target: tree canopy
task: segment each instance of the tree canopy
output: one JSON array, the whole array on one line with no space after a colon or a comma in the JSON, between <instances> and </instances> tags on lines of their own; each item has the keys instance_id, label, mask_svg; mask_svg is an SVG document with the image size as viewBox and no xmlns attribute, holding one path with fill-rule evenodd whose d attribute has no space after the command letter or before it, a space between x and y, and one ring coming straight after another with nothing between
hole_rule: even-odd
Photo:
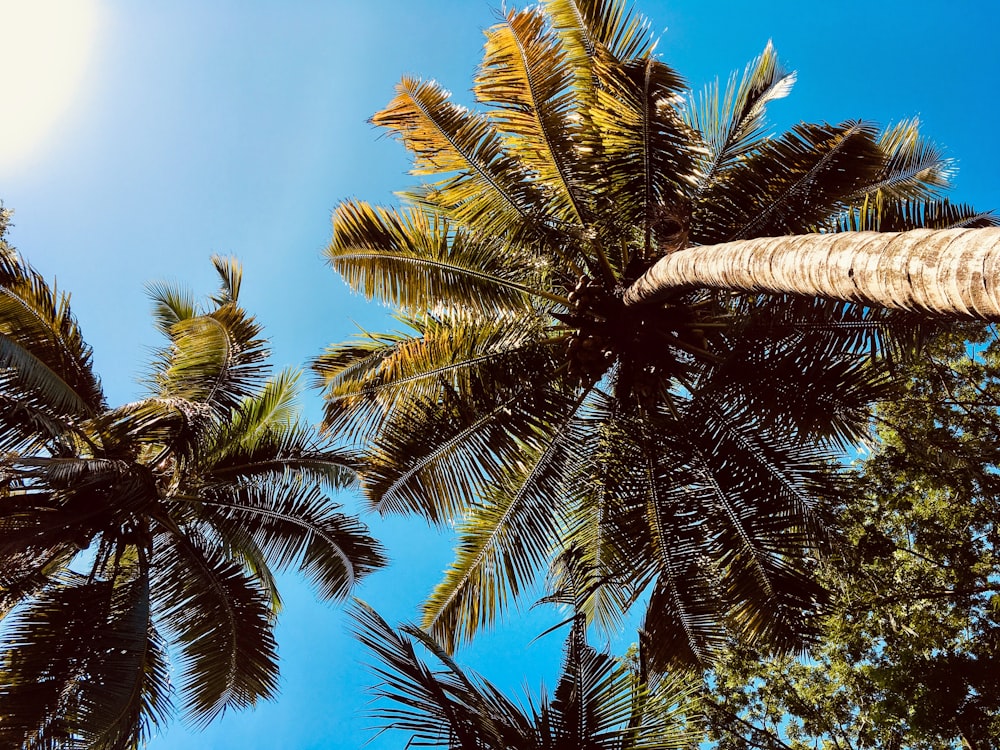
<instances>
[{"instance_id":1,"label":"tree canopy","mask_svg":"<svg viewBox=\"0 0 1000 750\"><path fill-rule=\"evenodd\" d=\"M235 259L213 258L221 289L202 306L190 293L170 285L151 286L155 324L167 343L154 354L142 400L109 407L67 294L55 291L16 251L0 239L0 746L30 749L82 747L103 750L136 748L173 713L168 647L180 665L175 676L182 714L197 725L275 694L279 663L273 630L280 603L274 572L291 568L305 575L324 599L344 598L360 578L384 563L380 548L360 522L339 512L327 493L353 482L356 457L334 448L297 418L295 372L271 375L261 326L239 304L241 269Z\"/></svg>"}]
</instances>

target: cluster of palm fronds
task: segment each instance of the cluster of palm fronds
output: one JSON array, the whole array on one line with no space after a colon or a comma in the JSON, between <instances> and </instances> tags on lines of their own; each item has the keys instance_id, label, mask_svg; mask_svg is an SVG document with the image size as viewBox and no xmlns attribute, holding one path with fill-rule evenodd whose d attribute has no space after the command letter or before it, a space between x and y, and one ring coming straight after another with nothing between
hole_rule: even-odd
<instances>
[{"instance_id":1,"label":"cluster of palm fronds","mask_svg":"<svg viewBox=\"0 0 1000 750\"><path fill-rule=\"evenodd\" d=\"M325 424L330 433L366 446L363 490L377 511L414 513L458 528L456 559L424 606L422 624L449 649L497 619L559 557L576 561L576 579L590 581L577 603L593 622L615 625L623 609L649 596L641 640L643 658L654 666L703 663L729 635L783 649L801 645L825 599L811 572L828 539L823 518L844 492L830 466L842 448L866 436L869 405L888 392L887 356L907 352L924 326L911 317L844 302L692 290L668 294L655 304L627 306L622 293L659 257L685 247L736 239L852 228L979 225L993 220L942 199L950 167L909 121L880 131L866 122L800 124L781 136L768 137L764 108L790 91L795 76L781 68L770 45L743 73L696 96L656 53L645 22L618 0L550 0L523 10L510 10L486 35L484 57L472 87L478 110L459 105L435 82L404 78L388 107L373 117L409 149L422 184L406 193L401 209L348 201L337 208L328 260L352 287L397 309L408 331L368 335L331 348L313 364L326 397ZM566 579L553 573L549 582L558 594Z\"/></svg>"},{"instance_id":2,"label":"cluster of palm fronds","mask_svg":"<svg viewBox=\"0 0 1000 750\"><path fill-rule=\"evenodd\" d=\"M382 563L380 549L357 520L339 513L325 493L353 481L356 459L332 447L295 418L296 374L287 371L270 378L260 326L239 306L240 268L232 259L214 259L223 287L204 310L187 294L167 285L152 288L157 326L169 341L154 358L145 399L110 409L66 296L58 294L11 248L0 239L0 618L0 745L13 748L134 748L171 713L172 693L166 647L172 646L180 663L179 687L183 712L198 724L273 694L277 686L277 655L272 626L280 603L272 571L295 567L309 577L323 598L344 598L355 581Z\"/></svg>"}]
</instances>

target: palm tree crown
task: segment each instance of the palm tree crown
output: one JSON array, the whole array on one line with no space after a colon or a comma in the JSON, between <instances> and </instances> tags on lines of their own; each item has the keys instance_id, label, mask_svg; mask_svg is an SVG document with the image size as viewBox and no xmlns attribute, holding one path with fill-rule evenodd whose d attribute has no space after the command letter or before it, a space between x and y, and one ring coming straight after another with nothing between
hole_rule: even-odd
<instances>
[{"instance_id":1,"label":"palm tree crown","mask_svg":"<svg viewBox=\"0 0 1000 750\"><path fill-rule=\"evenodd\" d=\"M188 294L169 286L152 287L156 324L169 341L155 356L144 399L110 409L91 365L91 353L63 295L57 294L5 241L0 241L0 615L0 745L29 748L134 748L171 713L168 644L180 661L179 689L183 713L197 724L274 694L277 686L277 655L272 626L280 603L272 570L296 568L310 578L323 598L343 598L359 578L383 563L379 548L359 522L338 512L324 493L352 481L354 458L321 440L295 417L296 374L287 371L270 378L260 326L238 305L241 271L235 260L214 258L223 285L205 310Z\"/></svg>"},{"instance_id":2,"label":"palm tree crown","mask_svg":"<svg viewBox=\"0 0 1000 750\"><path fill-rule=\"evenodd\" d=\"M909 121L881 130L865 122L800 124L778 137L766 136L765 107L788 93L796 76L780 67L771 45L743 73L694 97L679 76L655 54L646 23L618 0L545 0L540 7L509 11L486 35L484 57L472 88L479 110L456 104L438 83L404 77L389 105L372 119L402 140L425 183L407 193L402 209L349 201L337 207L328 260L353 288L397 308L406 332L372 335L329 348L313 365L326 394L326 428L361 441L369 451L362 484L373 509L420 514L435 523L458 526L456 560L424 606L423 623L448 649L490 623L555 559L549 584L557 591L587 581L583 609L597 623L616 626L621 611L641 599L648 604L640 644L649 664L703 663L729 635L788 649L800 643L825 599L810 570L827 540L823 518L844 490L829 465L841 449L866 435L868 406L889 387L884 353L900 354L926 325L912 315L842 301L687 287L641 305L626 305L622 295L657 259L690 246L802 232L983 225L993 219L942 199L950 167Z\"/></svg>"}]
</instances>

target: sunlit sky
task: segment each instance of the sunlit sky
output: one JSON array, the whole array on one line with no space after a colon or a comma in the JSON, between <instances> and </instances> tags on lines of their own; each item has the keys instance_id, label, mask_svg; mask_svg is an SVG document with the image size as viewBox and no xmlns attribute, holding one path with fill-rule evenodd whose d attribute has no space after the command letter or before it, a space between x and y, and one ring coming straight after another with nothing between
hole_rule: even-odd
<instances>
[{"instance_id":1,"label":"sunlit sky","mask_svg":"<svg viewBox=\"0 0 1000 750\"><path fill-rule=\"evenodd\" d=\"M183 282L201 294L215 290L209 255L236 253L244 263L243 303L267 326L277 367L304 364L327 344L384 323L383 311L350 294L321 260L333 207L347 197L391 204L394 192L413 184L403 149L367 124L367 118L388 102L402 73L435 78L465 100L481 47L481 30L494 23L499 0L212 0L0 0L0 200L15 212L11 241L71 298L112 404L135 398L154 337L144 285L159 278ZM1000 209L1000 154L996 142L1000 87L1000 4L994 0L872 0L817 4L791 0L645 0L638 7L652 20L662 58L684 74L694 90L743 66L772 39L784 63L800 74L792 96L772 106L772 122L783 128L802 120L868 119L884 124L919 116L925 134L944 147L959 167L952 198L985 209ZM230 714L204 732L192 733L176 721L150 744L151 750L193 748L256 750L356 748L367 740L364 655L347 634L343 607L317 603L308 589L288 579L278 637L282 658L282 695L252 712ZM357 592L391 620L415 619L417 605L450 559L449 538L423 531L418 520L365 517L395 562ZM458 658L513 692L554 681L562 635L531 639L562 616L541 607L499 634L479 640ZM368 747L403 748L406 737L386 733ZM306 416L319 419L319 398L305 395Z\"/></svg>"}]
</instances>

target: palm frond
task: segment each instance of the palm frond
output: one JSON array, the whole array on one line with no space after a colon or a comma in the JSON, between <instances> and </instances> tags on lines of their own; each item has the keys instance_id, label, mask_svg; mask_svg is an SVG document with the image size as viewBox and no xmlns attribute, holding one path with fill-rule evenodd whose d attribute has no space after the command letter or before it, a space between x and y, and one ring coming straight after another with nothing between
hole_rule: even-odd
<instances>
[{"instance_id":1,"label":"palm frond","mask_svg":"<svg viewBox=\"0 0 1000 750\"><path fill-rule=\"evenodd\" d=\"M700 195L694 220L697 228L691 239L698 244L709 244L735 239L800 233L808 231L845 206L844 197L874 182L883 164L882 152L876 141L876 131L872 126L857 122L838 125L799 124L780 138L767 141L755 152L739 162L713 183Z\"/></svg>"},{"instance_id":2,"label":"palm frond","mask_svg":"<svg viewBox=\"0 0 1000 750\"><path fill-rule=\"evenodd\" d=\"M525 450L517 464L511 466L466 513L457 530L459 539L454 560L443 579L422 607L423 625L447 650L452 651L462 642L470 639L480 627L491 627L506 608L509 597L515 598L536 580L563 524L559 498L568 467L575 465L574 446L577 436L572 425L577 409L569 408L546 446L533 451Z\"/></svg>"},{"instance_id":3,"label":"palm frond","mask_svg":"<svg viewBox=\"0 0 1000 750\"><path fill-rule=\"evenodd\" d=\"M177 399L203 405L216 414L225 413L238 407L242 399L252 394L264 381L268 368L265 362L268 352L266 340L260 338L261 328L246 312L232 304L226 304L211 313L179 321L170 330L171 346L161 354L159 365L152 376L160 398Z\"/></svg>"},{"instance_id":4,"label":"palm frond","mask_svg":"<svg viewBox=\"0 0 1000 750\"><path fill-rule=\"evenodd\" d=\"M173 326L181 321L196 317L199 313L196 300L192 292L173 284L162 282L155 282L147 285L146 291L153 303L153 313L154 324L158 331L165 336L169 336Z\"/></svg>"},{"instance_id":5,"label":"palm frond","mask_svg":"<svg viewBox=\"0 0 1000 750\"><path fill-rule=\"evenodd\" d=\"M15 394L37 407L47 410L54 416L84 418L99 412L106 405L100 383L93 371L91 350L85 343L69 305L69 297L50 287L40 275L12 249L3 242L0 246L0 386L9 397Z\"/></svg>"},{"instance_id":6,"label":"palm frond","mask_svg":"<svg viewBox=\"0 0 1000 750\"><path fill-rule=\"evenodd\" d=\"M655 44L650 35L650 23L633 9L625 0L545 0L544 6L553 26L559 33L573 68L586 69L592 61L603 53L620 62L651 56Z\"/></svg>"},{"instance_id":7,"label":"palm frond","mask_svg":"<svg viewBox=\"0 0 1000 750\"><path fill-rule=\"evenodd\" d=\"M669 67L655 58L648 57L615 65L598 64L597 71L602 85L589 115L597 131L601 149L599 194L608 206L614 206L615 235L621 235L623 227L640 227L643 233L643 253L649 257L655 227L669 220L680 230L686 230L690 209L687 198L696 180L695 162L699 148L697 138L684 123L675 109L684 86L683 80Z\"/></svg>"},{"instance_id":8,"label":"palm frond","mask_svg":"<svg viewBox=\"0 0 1000 750\"><path fill-rule=\"evenodd\" d=\"M557 34L548 26L546 16L538 9L508 11L504 22L487 30L484 57L473 88L477 100L488 107L487 114L501 136L506 150L529 169L545 191L544 212L566 224L580 226L588 220L590 210L578 170L579 160L575 157L576 131L573 90L575 75L559 43Z\"/></svg>"},{"instance_id":9,"label":"palm frond","mask_svg":"<svg viewBox=\"0 0 1000 750\"><path fill-rule=\"evenodd\" d=\"M237 304L242 281L242 266L235 257L225 257L213 254L211 260L220 278L220 288L217 294L210 299L219 308L232 304Z\"/></svg>"},{"instance_id":10,"label":"palm frond","mask_svg":"<svg viewBox=\"0 0 1000 750\"><path fill-rule=\"evenodd\" d=\"M422 312L432 308L478 310L485 316L529 308L532 298L552 299L553 295L539 286L538 277L545 269L544 259L519 256L511 251L510 244L499 239L456 230L446 220L413 210L403 212L375 207L359 202L346 202L338 206L334 215L334 237L326 252L327 260L352 288L408 311Z\"/></svg>"},{"instance_id":11,"label":"palm frond","mask_svg":"<svg viewBox=\"0 0 1000 750\"><path fill-rule=\"evenodd\" d=\"M155 606L160 613L162 626L173 635L182 668L179 687L183 700L181 711L197 726L204 726L228 709L249 708L260 699L273 697L278 685L277 651L273 635L273 616L268 598L240 566L221 557L217 551L195 541L195 535L160 534L155 538L151 569Z\"/></svg>"},{"instance_id":12,"label":"palm frond","mask_svg":"<svg viewBox=\"0 0 1000 750\"><path fill-rule=\"evenodd\" d=\"M205 518L228 544L239 546L242 537L248 537L268 565L281 569L296 568L314 584L323 599L344 598L360 578L385 564L381 546L369 536L367 528L356 519L345 515L317 488L290 476L233 488L227 485L205 492L198 500L205 513Z\"/></svg>"},{"instance_id":13,"label":"palm frond","mask_svg":"<svg viewBox=\"0 0 1000 750\"><path fill-rule=\"evenodd\" d=\"M343 436L364 436L392 420L400 407L414 401L437 402L455 390L463 391L479 383L506 382L517 388L521 382L516 373L542 366L551 359L548 335L535 316L510 317L488 322L448 316L437 320L430 318L409 321L419 335L359 336L354 343L332 347L313 364L314 370L323 377L326 400L324 426L329 432Z\"/></svg>"},{"instance_id":14,"label":"palm frond","mask_svg":"<svg viewBox=\"0 0 1000 750\"><path fill-rule=\"evenodd\" d=\"M687 124L702 136L706 147L704 163L700 164L699 193L707 188L727 169L761 147L766 127L765 113L768 104L789 94L797 75L782 68L770 40L762 54L748 65L739 80L734 73L730 78L723 94L718 81L708 86L696 100L693 96L682 111Z\"/></svg>"},{"instance_id":15,"label":"palm frond","mask_svg":"<svg viewBox=\"0 0 1000 750\"><path fill-rule=\"evenodd\" d=\"M397 97L384 109L372 117L372 123L395 132L414 158L413 170L416 175L438 175L438 180L412 195L417 201L427 203L464 224L475 227L484 237L509 232L514 236L525 234L538 236L544 232L544 216L538 211L539 195L525 166L507 152L501 139L487 118L449 101L450 94L435 83L404 77L397 87Z\"/></svg>"}]
</instances>

